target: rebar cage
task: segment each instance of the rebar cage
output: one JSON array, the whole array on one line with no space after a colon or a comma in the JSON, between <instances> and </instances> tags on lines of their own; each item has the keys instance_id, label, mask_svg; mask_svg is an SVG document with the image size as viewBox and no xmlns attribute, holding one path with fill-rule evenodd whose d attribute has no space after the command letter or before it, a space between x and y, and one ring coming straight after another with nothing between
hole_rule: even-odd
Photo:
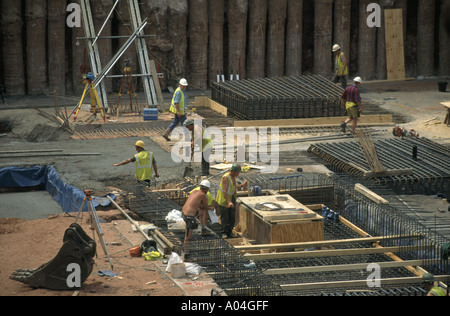
<instances>
[{"instance_id":1,"label":"rebar cage","mask_svg":"<svg viewBox=\"0 0 450 316\"><path fill-rule=\"evenodd\" d=\"M345 111L342 107L341 97L343 89L320 75L311 75L307 76L280 77L256 79L221 82L212 83L212 92L211 99L226 107L231 115L239 119L250 120L261 120L280 119L326 117L345 116Z\"/></svg>"}]
</instances>

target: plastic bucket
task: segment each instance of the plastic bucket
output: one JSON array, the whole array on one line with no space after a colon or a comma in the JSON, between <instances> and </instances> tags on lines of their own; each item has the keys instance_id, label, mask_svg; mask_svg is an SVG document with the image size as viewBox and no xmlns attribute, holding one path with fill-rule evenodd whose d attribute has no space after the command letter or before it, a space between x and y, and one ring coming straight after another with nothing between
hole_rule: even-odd
<instances>
[{"instance_id":1,"label":"plastic bucket","mask_svg":"<svg viewBox=\"0 0 450 316\"><path fill-rule=\"evenodd\" d=\"M449 83L445 82L440 82L438 83L439 91L442 92L446 92L447 84Z\"/></svg>"}]
</instances>

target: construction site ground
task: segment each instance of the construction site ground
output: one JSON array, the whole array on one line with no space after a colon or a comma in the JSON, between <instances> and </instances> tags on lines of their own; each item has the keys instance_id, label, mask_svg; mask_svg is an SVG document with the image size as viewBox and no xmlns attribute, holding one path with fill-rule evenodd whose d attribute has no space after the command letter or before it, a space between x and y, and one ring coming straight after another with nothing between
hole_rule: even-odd
<instances>
[{"instance_id":1,"label":"construction site ground","mask_svg":"<svg viewBox=\"0 0 450 316\"><path fill-rule=\"evenodd\" d=\"M53 291L42 289L34 289L8 278L13 271L20 268L35 268L52 259L61 247L64 232L74 220L73 214L69 216L62 213L49 197L41 196L43 192L7 192L0 194L0 253L2 257L0 264L0 295L5 296L145 296L208 296L216 285L206 274L191 276L181 279L175 279L165 272L166 262L161 259L153 261L130 257L128 249L142 242L142 236L131 231L131 225L114 206L96 208L102 222L105 241L109 248L114 267L113 272L118 273L116 277L100 276L97 271L112 270L100 248L93 271L80 291ZM40 165L53 165L62 180L82 190L93 189L95 195L100 196L113 192L118 195L117 203L121 206L121 194L134 185L134 164L113 168L113 164L134 156L134 143L142 138L156 157L161 183L181 181L186 163L174 164L170 155L170 145L160 135L138 136L117 136L106 139L82 139L60 129L58 124L38 114L37 108L53 114L56 100L51 96L41 97L8 98L8 105L0 105L0 151L16 152L47 149L52 150L58 149L71 155L63 156L28 157L24 154L10 158L0 158L0 168ZM450 92L439 92L437 82L443 79L431 80L369 83L363 85L362 90L364 113L373 115L385 113L393 114L395 125L416 131L419 135L450 147L450 127L443 125L446 112L441 102L450 102ZM278 173L294 172L299 166L306 172L329 172L320 162L307 154L309 142L279 146L282 153L290 150L303 151L305 155L294 164L280 166ZM80 114L75 125L71 119L72 125L83 130L101 129L102 125L143 123L142 117L129 116L118 118L109 113L105 123L100 117L94 122L89 121L90 112L85 108ZM233 120L206 109L198 109L197 113L190 112L191 117L203 116L207 125L232 126ZM144 123L154 124L163 129L170 124L171 115L161 114L158 121ZM60 109L64 104L71 110L77 101L75 97L57 99ZM392 137L392 126L373 127L387 137ZM188 91L189 100L193 102L194 96L209 95L208 91ZM89 231L89 223L83 218L81 225ZM195 173L200 174L200 164L194 164ZM94 153L99 155L86 156L71 154ZM168 103L171 95L165 92L164 97ZM418 203L430 203L419 197ZM450 217L450 212L444 212L440 215ZM313 137L319 135L302 135L302 137ZM212 170L212 174L217 174L218 170Z\"/></svg>"}]
</instances>

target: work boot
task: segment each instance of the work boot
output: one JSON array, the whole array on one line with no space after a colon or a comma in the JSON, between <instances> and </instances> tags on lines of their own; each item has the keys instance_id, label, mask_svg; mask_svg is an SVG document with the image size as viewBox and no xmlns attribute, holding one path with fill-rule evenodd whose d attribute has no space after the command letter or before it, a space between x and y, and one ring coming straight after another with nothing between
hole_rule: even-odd
<instances>
[{"instance_id":1,"label":"work boot","mask_svg":"<svg viewBox=\"0 0 450 316\"><path fill-rule=\"evenodd\" d=\"M201 236L206 237L214 235L205 227L203 227L201 232Z\"/></svg>"},{"instance_id":2,"label":"work boot","mask_svg":"<svg viewBox=\"0 0 450 316\"><path fill-rule=\"evenodd\" d=\"M341 129L343 133L346 133L346 125L347 125L345 122L341 124Z\"/></svg>"},{"instance_id":3,"label":"work boot","mask_svg":"<svg viewBox=\"0 0 450 316\"><path fill-rule=\"evenodd\" d=\"M170 129L166 129L165 133L162 135L167 141L170 141L169 135L171 132L171 130Z\"/></svg>"}]
</instances>

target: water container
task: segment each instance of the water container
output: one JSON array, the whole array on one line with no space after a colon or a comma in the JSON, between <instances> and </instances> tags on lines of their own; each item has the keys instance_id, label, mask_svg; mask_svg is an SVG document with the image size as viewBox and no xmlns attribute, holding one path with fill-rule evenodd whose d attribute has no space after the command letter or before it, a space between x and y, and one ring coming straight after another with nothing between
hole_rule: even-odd
<instances>
[{"instance_id":1,"label":"water container","mask_svg":"<svg viewBox=\"0 0 450 316\"><path fill-rule=\"evenodd\" d=\"M158 109L156 108L145 108L143 112L144 121L151 121L158 120Z\"/></svg>"}]
</instances>

